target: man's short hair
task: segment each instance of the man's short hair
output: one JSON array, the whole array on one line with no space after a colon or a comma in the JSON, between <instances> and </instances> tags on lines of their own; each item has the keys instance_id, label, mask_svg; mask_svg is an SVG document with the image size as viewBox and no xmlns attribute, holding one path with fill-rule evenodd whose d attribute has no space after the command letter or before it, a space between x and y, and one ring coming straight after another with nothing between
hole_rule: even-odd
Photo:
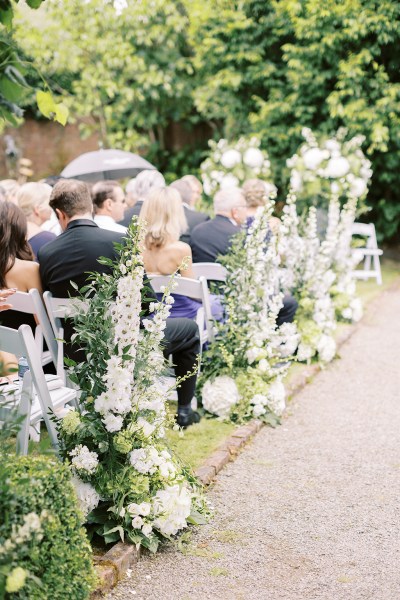
<instances>
[{"instance_id":1,"label":"man's short hair","mask_svg":"<svg viewBox=\"0 0 400 600\"><path fill-rule=\"evenodd\" d=\"M184 181L181 179L175 181L169 186L175 189L179 192L182 202L190 205L192 196L192 190L189 184Z\"/></svg>"},{"instance_id":2,"label":"man's short hair","mask_svg":"<svg viewBox=\"0 0 400 600\"><path fill-rule=\"evenodd\" d=\"M89 188L86 183L78 180L69 180L65 179L59 181L53 188L50 199L50 205L53 210L57 209L62 211L70 218L76 215L92 212L93 206Z\"/></svg>"},{"instance_id":3,"label":"man's short hair","mask_svg":"<svg viewBox=\"0 0 400 600\"><path fill-rule=\"evenodd\" d=\"M92 199L94 206L101 209L106 199L110 199L115 201L115 190L118 188L122 189L122 187L117 181L109 180L104 181L100 181L94 184L91 190Z\"/></svg>"},{"instance_id":4,"label":"man's short hair","mask_svg":"<svg viewBox=\"0 0 400 600\"><path fill-rule=\"evenodd\" d=\"M215 194L213 202L215 214L224 213L228 213L234 208L245 204L245 199L243 193L241 189L237 187L228 187L220 190Z\"/></svg>"}]
</instances>

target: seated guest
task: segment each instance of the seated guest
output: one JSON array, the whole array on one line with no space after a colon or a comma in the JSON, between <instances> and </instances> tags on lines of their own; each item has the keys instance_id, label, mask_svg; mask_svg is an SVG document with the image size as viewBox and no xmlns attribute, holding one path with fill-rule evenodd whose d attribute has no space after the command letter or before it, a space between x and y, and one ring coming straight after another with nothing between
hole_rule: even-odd
<instances>
[{"instance_id":1,"label":"seated guest","mask_svg":"<svg viewBox=\"0 0 400 600\"><path fill-rule=\"evenodd\" d=\"M195 196L189 183L182 179L180 179L173 182L170 186L179 191L188 227L187 231L183 233L180 238L182 242L189 243L191 232L195 226L205 221L209 220L209 216L206 214L195 210L194 208Z\"/></svg>"},{"instance_id":2,"label":"seated guest","mask_svg":"<svg viewBox=\"0 0 400 600\"><path fill-rule=\"evenodd\" d=\"M201 198L203 190L202 184L198 178L193 175L189 174L180 178L186 183L188 183L191 188L192 192L192 196L190 205L193 207L196 207L196 205Z\"/></svg>"},{"instance_id":3,"label":"seated guest","mask_svg":"<svg viewBox=\"0 0 400 600\"><path fill-rule=\"evenodd\" d=\"M129 185L131 197L136 199L134 205L126 210L124 217L120 222L123 226L128 227L134 215L138 216L141 210L144 200L147 196L152 188L159 188L165 186L165 180L162 174L155 170L144 170L139 173L133 181L132 185Z\"/></svg>"},{"instance_id":4,"label":"seated guest","mask_svg":"<svg viewBox=\"0 0 400 600\"><path fill-rule=\"evenodd\" d=\"M39 248L57 237L53 232L42 230L42 225L50 219L52 212L49 203L52 188L48 185L44 183L29 182L22 185L17 193L17 198L18 204L25 215L27 220L27 238L30 244L36 259Z\"/></svg>"},{"instance_id":5,"label":"seated guest","mask_svg":"<svg viewBox=\"0 0 400 600\"><path fill-rule=\"evenodd\" d=\"M226 188L216 193L214 200L214 204L215 218L208 221L197 226L193 231L190 242L193 254L193 262L217 262L217 256L228 254L233 236L240 231L240 227L246 220L247 209L244 196L242 190L235 188ZM277 322L278 327L285 322L292 322L298 305L296 300L291 296L285 296L283 300L283 306L278 315Z\"/></svg>"},{"instance_id":6,"label":"seated guest","mask_svg":"<svg viewBox=\"0 0 400 600\"><path fill-rule=\"evenodd\" d=\"M92 198L95 214L94 221L100 228L121 233L126 233L127 228L117 222L124 217L125 201L125 195L123 190L119 183L111 180L97 182L91 189Z\"/></svg>"},{"instance_id":7,"label":"seated guest","mask_svg":"<svg viewBox=\"0 0 400 600\"><path fill-rule=\"evenodd\" d=\"M178 191L171 186L152 190L145 200L139 217L146 222L147 233L145 239L145 247L143 255L145 269L148 274L165 275L170 275L177 270L185 258L185 267L179 271L182 277L195 278L192 268L192 254L190 246L180 240L182 232L186 230L187 224L180 197ZM178 294L172 294L175 300L172 306L170 317L175 318L180 317L195 318L201 303L188 297ZM216 317L221 314L220 304L216 301L212 305ZM157 294L159 299L163 294Z\"/></svg>"},{"instance_id":8,"label":"seated guest","mask_svg":"<svg viewBox=\"0 0 400 600\"><path fill-rule=\"evenodd\" d=\"M249 227L254 220L254 217L259 207L264 206L268 199L266 184L261 179L249 179L243 184L242 188L247 207L247 219L246 226ZM276 234L279 230L280 220L272 216L269 223L271 230L269 237L271 237L272 233Z\"/></svg>"},{"instance_id":9,"label":"seated guest","mask_svg":"<svg viewBox=\"0 0 400 600\"><path fill-rule=\"evenodd\" d=\"M246 220L246 202L242 191L238 188L230 187L221 190L217 192L214 198L214 207L215 217L196 226L191 233L190 242L193 255L193 262L216 262L218 255L225 255L229 250L231 243L232 237L240 231L242 226Z\"/></svg>"},{"instance_id":10,"label":"seated guest","mask_svg":"<svg viewBox=\"0 0 400 600\"><path fill-rule=\"evenodd\" d=\"M37 288L41 293L42 287L39 272L39 266L34 260L32 250L26 238L27 234L27 220L21 209L13 203L3 202L0 206L0 287L24 292L28 292L32 288ZM35 330L36 324L33 315L26 314L14 310L10 310L1 315L0 324L17 330L23 324L28 324Z\"/></svg>"},{"instance_id":11,"label":"seated guest","mask_svg":"<svg viewBox=\"0 0 400 600\"><path fill-rule=\"evenodd\" d=\"M105 229L100 229L92 219L92 204L89 189L85 183L75 180L64 180L56 184L51 195L50 205L56 213L63 231L61 235L39 251L40 272L45 290L51 291L54 296L63 298L78 295L76 290L71 284L72 280L80 289L87 281L87 273L95 271L102 273L109 273L111 267L98 263L99 256L114 260L118 257L114 244L123 242L123 234ZM176 377L185 376L188 371L194 372L199 350L199 341L198 330L195 322L188 319L167 319L164 353L167 357L172 353ZM196 374L181 383L178 389L178 424L184 427L201 420L199 414L191 409L191 401L195 391ZM64 334L66 341L66 355L79 361L84 359L80 350L70 344L73 329L70 323L64 322Z\"/></svg>"}]
</instances>

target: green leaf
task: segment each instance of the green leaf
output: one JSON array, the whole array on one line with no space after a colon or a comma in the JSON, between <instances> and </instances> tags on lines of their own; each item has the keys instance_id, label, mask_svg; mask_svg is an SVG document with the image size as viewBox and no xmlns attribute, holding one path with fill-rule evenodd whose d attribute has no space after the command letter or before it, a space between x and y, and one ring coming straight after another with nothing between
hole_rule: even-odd
<instances>
[{"instance_id":1,"label":"green leaf","mask_svg":"<svg viewBox=\"0 0 400 600\"><path fill-rule=\"evenodd\" d=\"M50 92L38 91L36 95L37 104L40 111L44 116L48 118L52 118L54 113L56 112L56 105L52 96Z\"/></svg>"},{"instance_id":2,"label":"green leaf","mask_svg":"<svg viewBox=\"0 0 400 600\"><path fill-rule=\"evenodd\" d=\"M69 115L69 110L64 104L60 103L55 105L55 113L54 120L58 122L62 125L65 126Z\"/></svg>"},{"instance_id":3,"label":"green leaf","mask_svg":"<svg viewBox=\"0 0 400 600\"><path fill-rule=\"evenodd\" d=\"M29 7L35 9L39 8L44 0L26 0L27 3Z\"/></svg>"}]
</instances>

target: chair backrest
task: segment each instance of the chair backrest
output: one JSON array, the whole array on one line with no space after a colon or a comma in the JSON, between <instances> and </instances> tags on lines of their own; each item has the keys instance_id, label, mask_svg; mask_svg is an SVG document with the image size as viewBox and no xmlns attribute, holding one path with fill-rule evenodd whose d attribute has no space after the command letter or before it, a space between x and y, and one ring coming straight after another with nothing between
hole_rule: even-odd
<instances>
[{"instance_id":1,"label":"chair backrest","mask_svg":"<svg viewBox=\"0 0 400 600\"><path fill-rule=\"evenodd\" d=\"M366 247L370 249L378 249L375 227L373 223L366 224L362 223L353 223L351 230L352 235L357 235L361 236L366 237Z\"/></svg>"},{"instance_id":2,"label":"chair backrest","mask_svg":"<svg viewBox=\"0 0 400 600\"><path fill-rule=\"evenodd\" d=\"M210 263L205 262L201 263L193 263L192 268L194 273L197 278L201 277L205 277L206 281L220 281L224 282L226 280L226 276L227 272L225 267L218 263Z\"/></svg>"},{"instance_id":3,"label":"chair backrest","mask_svg":"<svg viewBox=\"0 0 400 600\"><path fill-rule=\"evenodd\" d=\"M19 359L22 355L26 358L29 366L29 373L25 374L24 379L24 388L25 386L25 376L31 381L37 392L38 397L43 417L52 442L53 446L57 448L57 433L54 423L51 421L48 413L53 410L53 406L47 385L40 358L38 354L35 340L31 328L27 325L21 325L18 330L0 326L0 349L15 354ZM30 394L32 400L33 398L33 389L31 385Z\"/></svg>"},{"instance_id":4,"label":"chair backrest","mask_svg":"<svg viewBox=\"0 0 400 600\"><path fill-rule=\"evenodd\" d=\"M54 364L56 364L57 350L54 334L41 297L37 289L32 288L28 293L18 291L9 298L9 303L12 304L13 309L20 312L28 314L36 315L38 324L35 331L35 340L41 354L43 354L43 337L44 337Z\"/></svg>"},{"instance_id":5,"label":"chair backrest","mask_svg":"<svg viewBox=\"0 0 400 600\"><path fill-rule=\"evenodd\" d=\"M210 299L206 280L203 276L198 279L194 279L182 277L176 277L175 282L177 284L172 293L185 296L191 298L200 302L204 311L204 317L206 324L206 328L209 342L213 339L214 335L213 328L213 320L211 312ZM168 286L170 282L170 276L162 276L155 275L149 277L152 287L156 293L161 293L161 288L164 286Z\"/></svg>"}]
</instances>

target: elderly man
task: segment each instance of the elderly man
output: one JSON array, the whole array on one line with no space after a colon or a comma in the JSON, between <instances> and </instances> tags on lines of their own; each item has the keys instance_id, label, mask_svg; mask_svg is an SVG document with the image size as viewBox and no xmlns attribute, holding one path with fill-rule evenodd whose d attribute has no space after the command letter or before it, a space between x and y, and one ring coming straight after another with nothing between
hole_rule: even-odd
<instances>
[{"instance_id":1,"label":"elderly man","mask_svg":"<svg viewBox=\"0 0 400 600\"><path fill-rule=\"evenodd\" d=\"M234 187L219 190L214 197L214 207L215 217L196 226L191 233L190 241L193 257L193 262L216 262L218 255L225 255L229 250L233 236L239 232L246 219L246 211L247 205L242 190Z\"/></svg>"},{"instance_id":2,"label":"elderly man","mask_svg":"<svg viewBox=\"0 0 400 600\"><path fill-rule=\"evenodd\" d=\"M199 225L193 230L190 241L193 257L193 262L216 262L218 255L226 255L229 251L233 236L239 232L247 217L247 204L242 190L237 188L227 188L217 192L214 198L214 204L215 218ZM278 327L285 322L292 322L298 305L296 300L288 295L283 298L283 306L278 315L277 323Z\"/></svg>"},{"instance_id":3,"label":"elderly man","mask_svg":"<svg viewBox=\"0 0 400 600\"><path fill-rule=\"evenodd\" d=\"M199 224L210 219L207 214L195 210L194 205L196 198L196 194L194 194L190 184L182 178L173 182L170 187L177 189L180 195L188 227L187 231L181 235L180 240L186 243L190 243L190 236L193 229Z\"/></svg>"},{"instance_id":4,"label":"elderly man","mask_svg":"<svg viewBox=\"0 0 400 600\"><path fill-rule=\"evenodd\" d=\"M130 195L137 199L132 207L127 209L123 218L121 219L120 224L126 227L128 227L134 215L138 216L140 212L144 200L152 188L163 187L166 185L165 180L162 174L155 170L144 170L139 173L134 180L131 180L127 185Z\"/></svg>"},{"instance_id":5,"label":"elderly man","mask_svg":"<svg viewBox=\"0 0 400 600\"><path fill-rule=\"evenodd\" d=\"M80 288L87 282L88 272L110 273L110 267L97 261L101 256L113 260L117 258L115 243L123 243L123 234L105 229L100 229L92 219L92 203L89 190L85 183L75 180L63 180L56 184L52 192L50 203L58 218L63 232L60 236L40 249L38 256L43 289L51 291L53 296L62 298L78 295L71 281ZM199 337L196 323L190 319L177 318L166 320L164 356L172 354L176 377L184 377L189 371L195 373L199 348ZM196 376L194 375L181 382L178 391L178 424L185 427L200 420L199 414L191 409L191 401L195 391ZM66 355L79 361L83 360L82 351L69 343L73 332L71 324L67 322L63 325L66 342Z\"/></svg>"},{"instance_id":6,"label":"elderly man","mask_svg":"<svg viewBox=\"0 0 400 600\"><path fill-rule=\"evenodd\" d=\"M92 199L95 213L94 220L97 225L101 228L120 233L125 233L127 228L117 222L123 218L125 206L125 195L123 189L117 181L108 180L110 181L102 181L95 183L91 190Z\"/></svg>"}]
</instances>

